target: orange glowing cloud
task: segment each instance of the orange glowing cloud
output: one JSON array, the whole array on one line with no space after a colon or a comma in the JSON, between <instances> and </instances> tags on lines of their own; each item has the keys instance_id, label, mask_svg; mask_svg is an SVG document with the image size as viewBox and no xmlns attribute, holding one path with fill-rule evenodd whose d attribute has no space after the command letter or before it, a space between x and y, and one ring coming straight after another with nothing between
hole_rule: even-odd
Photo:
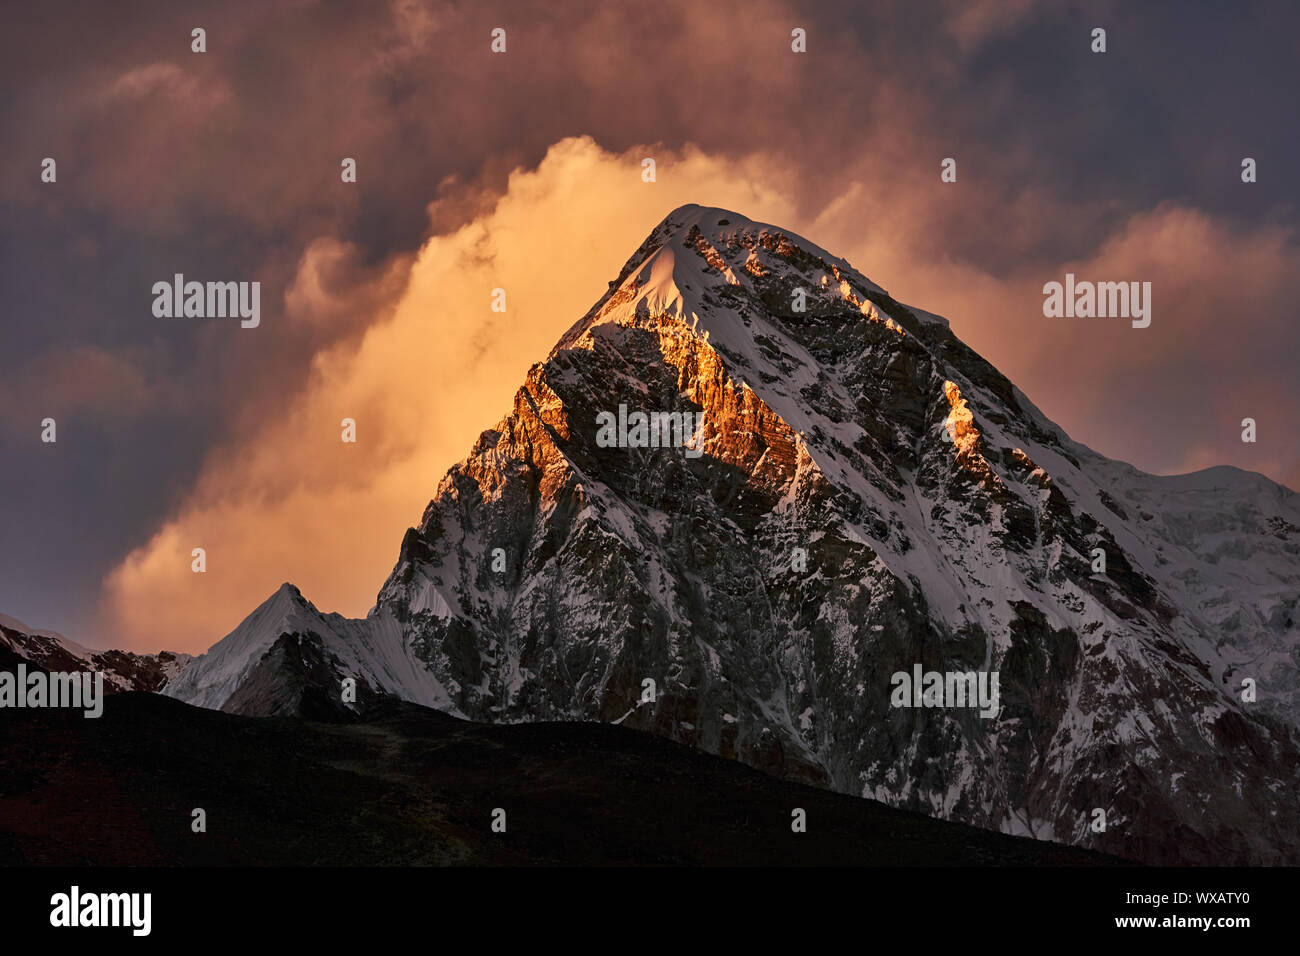
<instances>
[{"instance_id":1,"label":"orange glowing cloud","mask_svg":"<svg viewBox=\"0 0 1300 956\"><path fill-rule=\"evenodd\" d=\"M391 271L367 279L372 317L363 335L346 337L312 356L309 383L285 406L243 416L242 431L209 456L190 495L146 543L125 556L104 581L101 616L114 639L136 648L206 649L284 581L291 580L320 605L351 615L364 615L394 562L404 530L417 521L445 469L465 455L479 434L506 414L530 364L543 359L560 335L590 307L652 227L672 208L692 200L737 208L770 221L791 221L794 212L782 196L761 185L763 168L739 166L691 150L635 149L621 155L608 154L587 137L559 141L534 171L514 171L500 199L462 227L431 237L416 256L394 305L375 290L395 284ZM286 299L291 321L348 321L334 299L355 293L324 280L347 263L346 246L323 239L309 247ZM649 154L658 160L658 182L641 182L641 159ZM342 419L356 420L357 443L341 442ZM191 571L191 551L205 548L207 572ZM493 288L506 290L506 313L490 309ZM463 193L445 201L464 206ZM445 210L430 208L435 223Z\"/></svg>"}]
</instances>

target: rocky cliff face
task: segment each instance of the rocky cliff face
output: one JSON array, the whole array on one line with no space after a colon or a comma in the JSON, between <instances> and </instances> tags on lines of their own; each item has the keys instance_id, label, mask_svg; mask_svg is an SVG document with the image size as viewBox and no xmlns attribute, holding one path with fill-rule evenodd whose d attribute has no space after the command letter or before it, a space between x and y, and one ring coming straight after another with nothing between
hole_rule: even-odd
<instances>
[{"instance_id":1,"label":"rocky cliff face","mask_svg":"<svg viewBox=\"0 0 1300 956\"><path fill-rule=\"evenodd\" d=\"M791 233L721 210L690 206L673 211L634 254L603 298L527 376L511 410L443 479L364 623L319 615L291 627L246 625L190 668L166 693L215 707L226 704L283 633L305 634L320 647L309 670L488 722L574 719L623 722L786 777L1001 831L1073 843L1152 862L1300 863L1297 630L1300 583L1300 510L1295 494L1256 475L1225 467L1168 479L1144 474L1071 441L997 371L958 340L943 319L901 305L842 260ZM1000 696L991 718L970 707L893 707L891 675L923 671L998 673ZM598 421L626 410L704 415L691 449L601 441Z\"/></svg>"},{"instance_id":2,"label":"rocky cliff face","mask_svg":"<svg viewBox=\"0 0 1300 956\"><path fill-rule=\"evenodd\" d=\"M7 669L22 663L34 665L43 670L53 672L99 671L104 673L104 688L107 693L126 691L159 691L188 665L193 658L187 654L165 651L154 654L140 654L118 650L96 651L81 646L54 632L31 628L19 621L0 614L0 649L7 652L0 661L0 666Z\"/></svg>"}]
</instances>

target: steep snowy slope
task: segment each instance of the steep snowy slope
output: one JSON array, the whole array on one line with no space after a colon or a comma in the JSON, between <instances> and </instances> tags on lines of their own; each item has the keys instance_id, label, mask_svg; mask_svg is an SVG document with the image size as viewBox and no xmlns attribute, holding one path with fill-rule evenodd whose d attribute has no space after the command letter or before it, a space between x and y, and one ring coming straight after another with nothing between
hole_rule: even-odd
<instances>
[{"instance_id":1,"label":"steep snowy slope","mask_svg":"<svg viewBox=\"0 0 1300 956\"><path fill-rule=\"evenodd\" d=\"M842 260L797 236L726 211L689 205L671 213L634 254L605 295L528 374L511 410L442 481L366 622L259 612L184 674L166 693L207 706L226 706L283 633L317 633L333 659L332 680L351 672L369 687L482 720L586 719L623 722L796 779L994 829L1071 842L1155 862L1300 862L1296 597L1300 590L1300 512L1294 492L1228 467L1175 478L1152 477L1073 442L936 316L902 306ZM892 707L891 674L924 670L998 672L1001 700L991 720L973 709ZM598 439L601 416L621 410L703 414L698 458L681 448L613 447ZM657 700L641 704L646 679L655 681ZM1242 699L1242 679L1255 681L1256 700ZM1091 570L1099 548L1107 570Z\"/></svg>"},{"instance_id":2,"label":"steep snowy slope","mask_svg":"<svg viewBox=\"0 0 1300 956\"><path fill-rule=\"evenodd\" d=\"M294 711L304 678L328 691L327 697L341 701L341 681L349 676L357 679L361 692L389 694L456 713L455 706L428 668L406 649L400 631L390 617L378 616L362 621L348 619L336 614L321 614L292 584L284 584L233 631L204 654L162 691L165 695L199 706L261 716ZM294 667L296 680L265 687L282 693L237 694L254 680L269 654ZM285 691L295 695L292 701L282 699ZM289 644L295 645L293 653L284 655Z\"/></svg>"}]
</instances>

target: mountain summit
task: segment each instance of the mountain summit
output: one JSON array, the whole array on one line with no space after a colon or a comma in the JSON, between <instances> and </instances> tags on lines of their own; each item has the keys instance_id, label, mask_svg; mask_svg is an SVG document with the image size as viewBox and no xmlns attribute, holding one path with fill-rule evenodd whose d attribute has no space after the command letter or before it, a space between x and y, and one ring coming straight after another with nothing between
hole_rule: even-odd
<instances>
[{"instance_id":1,"label":"mountain summit","mask_svg":"<svg viewBox=\"0 0 1300 956\"><path fill-rule=\"evenodd\" d=\"M162 691L183 700L253 715L338 708L340 681L356 678L359 702L390 694L479 721L598 720L643 729L789 778L991 829L1076 844L1154 863L1300 863L1297 643L1300 517L1296 494L1259 476L1224 467L1172 478L1147 475L1072 441L935 315L903 306L841 259L792 233L724 210L691 205L674 210L650 234L595 305L527 375L511 409L442 480L365 621L323 615L287 585ZM900 702L894 675L997 674L993 712L909 694ZM688 412L703 424L689 437L655 427ZM600 422L618 419L618 442L601 441Z\"/></svg>"}]
</instances>

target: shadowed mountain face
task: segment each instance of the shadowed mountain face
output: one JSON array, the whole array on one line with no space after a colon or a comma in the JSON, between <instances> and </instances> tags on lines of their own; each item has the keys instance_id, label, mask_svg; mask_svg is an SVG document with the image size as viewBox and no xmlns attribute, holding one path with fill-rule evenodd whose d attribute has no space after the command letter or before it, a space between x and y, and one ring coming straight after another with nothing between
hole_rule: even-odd
<instances>
[{"instance_id":1,"label":"shadowed mountain face","mask_svg":"<svg viewBox=\"0 0 1300 956\"><path fill-rule=\"evenodd\" d=\"M393 699L374 707L365 722L325 724L290 718L255 719L199 709L152 694L116 695L96 721L64 711L19 711L0 725L0 865L364 865L673 864L744 865L1112 865L1120 861L1094 853L958 825L783 781L645 733L599 724L475 725ZM806 811L807 832L791 831L794 807ZM194 808L206 813L206 833L192 832ZM505 810L505 833L492 831L493 810Z\"/></svg>"},{"instance_id":2,"label":"shadowed mountain face","mask_svg":"<svg viewBox=\"0 0 1300 956\"><path fill-rule=\"evenodd\" d=\"M53 672L99 671L104 673L104 687L106 694L128 690L159 691L193 659L191 655L166 651L155 654L142 654L117 650L95 651L81 646L54 632L33 629L16 620L0 615L0 653L0 669L11 669L20 662Z\"/></svg>"},{"instance_id":3,"label":"shadowed mountain face","mask_svg":"<svg viewBox=\"0 0 1300 956\"><path fill-rule=\"evenodd\" d=\"M390 694L483 722L618 721L782 777L993 830L1073 843L1155 863L1300 863L1297 636L1300 577L1300 513L1295 494L1256 475L1224 467L1168 479L1144 474L1073 442L936 316L902 306L842 260L791 233L721 210L690 206L672 212L635 253L602 299L527 376L511 410L443 479L365 621L321 614L288 584L163 691L184 701L256 715L336 708L341 680L355 678L360 702ZM1000 696L989 718L972 707L895 707L891 674L923 671L998 673ZM688 447L649 447L630 425L632 412L703 415ZM628 439L611 446L601 428L613 416ZM656 700L640 703L650 680Z\"/></svg>"}]
</instances>

